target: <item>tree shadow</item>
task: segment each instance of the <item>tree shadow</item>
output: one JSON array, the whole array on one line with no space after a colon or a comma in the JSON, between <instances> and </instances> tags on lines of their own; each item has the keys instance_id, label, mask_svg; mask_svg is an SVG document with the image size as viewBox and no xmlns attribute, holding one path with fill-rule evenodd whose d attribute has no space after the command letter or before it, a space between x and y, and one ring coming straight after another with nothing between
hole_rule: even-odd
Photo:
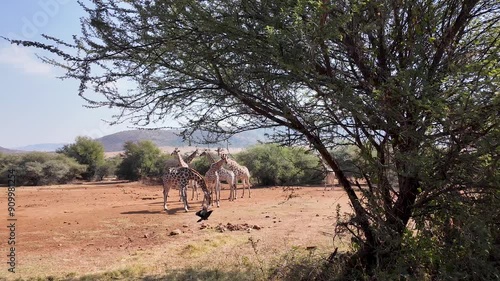
<instances>
[{"instance_id":1,"label":"tree shadow","mask_svg":"<svg viewBox=\"0 0 500 281\"><path fill-rule=\"evenodd\" d=\"M158 275L147 275L145 276L139 272L135 272L134 270L124 270L86 275L76 278L65 278L61 279L55 278L51 280L70 281L107 280L114 280L116 279L125 280L160 281L166 280L168 281L201 280L213 281L218 280L229 280L227 281L239 280L243 281L250 280L260 280L259 274L254 271L244 270L240 270L224 271L216 269L187 268L189 269L168 270L166 274Z\"/></svg>"},{"instance_id":2,"label":"tree shadow","mask_svg":"<svg viewBox=\"0 0 500 281\"><path fill-rule=\"evenodd\" d=\"M246 271L224 271L216 269L202 269L188 268L190 269L176 270L169 270L167 274L159 276L146 276L141 278L140 280L147 281L156 281L165 280L169 281L192 280L209 280L207 281L216 280L243 280L259 280L255 273Z\"/></svg>"},{"instance_id":3,"label":"tree shadow","mask_svg":"<svg viewBox=\"0 0 500 281\"><path fill-rule=\"evenodd\" d=\"M141 210L139 211L132 211L122 212L119 214L157 214L164 213L164 211L155 211L145 210Z\"/></svg>"},{"instance_id":4,"label":"tree shadow","mask_svg":"<svg viewBox=\"0 0 500 281\"><path fill-rule=\"evenodd\" d=\"M161 201L157 202L148 203L148 205L163 205L164 203L162 201L160 202Z\"/></svg>"}]
</instances>

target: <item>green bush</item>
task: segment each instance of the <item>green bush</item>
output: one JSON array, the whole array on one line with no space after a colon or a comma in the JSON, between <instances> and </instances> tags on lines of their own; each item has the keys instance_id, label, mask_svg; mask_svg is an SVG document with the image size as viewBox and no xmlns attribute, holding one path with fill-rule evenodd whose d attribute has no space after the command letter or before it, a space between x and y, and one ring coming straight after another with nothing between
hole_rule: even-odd
<instances>
[{"instance_id":1,"label":"green bush","mask_svg":"<svg viewBox=\"0 0 500 281\"><path fill-rule=\"evenodd\" d=\"M32 152L28 153L11 155L0 155L0 163L1 161L0 172L1 177L0 184L7 184L7 174L9 169L15 170L16 178L16 185L41 185L60 184L69 182L81 176L85 171L87 167L84 165L79 164L73 159L66 156L52 153L40 152Z\"/></svg>"},{"instance_id":2,"label":"green bush","mask_svg":"<svg viewBox=\"0 0 500 281\"><path fill-rule=\"evenodd\" d=\"M91 139L92 138L79 136L76 139L75 143L67 145L57 151L57 153L63 154L69 157L75 158L77 162L84 165L87 165L87 170L83 175L84 179L89 180L95 179L97 175L97 171L98 167L104 164L104 149L103 145L99 142Z\"/></svg>"},{"instance_id":3,"label":"green bush","mask_svg":"<svg viewBox=\"0 0 500 281\"><path fill-rule=\"evenodd\" d=\"M136 143L132 142L126 142L124 146L123 161L118 165L117 174L120 179L137 180L143 177L159 177L164 174L165 164L170 157L162 153L160 149L151 141L141 141Z\"/></svg>"},{"instance_id":4,"label":"green bush","mask_svg":"<svg viewBox=\"0 0 500 281\"><path fill-rule=\"evenodd\" d=\"M330 154L334 156L340 168L344 173L347 177L362 178L362 176L360 171L359 166L361 166L361 162L359 153L354 146L342 146L330 151Z\"/></svg>"},{"instance_id":5,"label":"green bush","mask_svg":"<svg viewBox=\"0 0 500 281\"><path fill-rule=\"evenodd\" d=\"M103 180L104 177L115 176L117 175L117 171L122 161L121 157L119 155L105 159L103 163L102 164L97 166L95 174L97 180Z\"/></svg>"},{"instance_id":6,"label":"green bush","mask_svg":"<svg viewBox=\"0 0 500 281\"><path fill-rule=\"evenodd\" d=\"M235 155L236 160L242 165L246 166L249 170L254 181L260 185L283 185L306 184L316 184L321 182L324 178L324 174L318 158L316 155L308 153L306 149L294 147L284 147L273 144L265 144L261 145L257 145Z\"/></svg>"},{"instance_id":7,"label":"green bush","mask_svg":"<svg viewBox=\"0 0 500 281\"><path fill-rule=\"evenodd\" d=\"M209 170L211 163L205 158L207 157L197 157L191 164L193 169L194 169L200 173L200 174L205 175L205 173Z\"/></svg>"}]
</instances>

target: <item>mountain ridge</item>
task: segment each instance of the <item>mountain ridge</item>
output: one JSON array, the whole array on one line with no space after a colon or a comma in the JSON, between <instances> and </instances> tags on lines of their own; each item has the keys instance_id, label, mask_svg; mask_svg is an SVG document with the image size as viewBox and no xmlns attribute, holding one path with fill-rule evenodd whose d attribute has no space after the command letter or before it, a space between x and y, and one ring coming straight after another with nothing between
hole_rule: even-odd
<instances>
[{"instance_id":1,"label":"mountain ridge","mask_svg":"<svg viewBox=\"0 0 500 281\"><path fill-rule=\"evenodd\" d=\"M26 151L23 151L15 149L11 149L3 147L0 146L0 153L9 154L13 154L22 153Z\"/></svg>"},{"instance_id":2,"label":"mountain ridge","mask_svg":"<svg viewBox=\"0 0 500 281\"><path fill-rule=\"evenodd\" d=\"M181 131L177 130L134 130L126 130L93 139L103 144L105 152L116 152L123 151L123 146L127 141L136 142L146 140L150 140L159 147L195 147L194 142L183 141L182 137L178 136ZM226 144L226 142L207 145L197 145L200 146L206 146L215 147L219 146L226 147L229 142L229 148L242 149L266 140L264 128L255 130L239 133L230 138ZM53 152L67 144L65 143L41 143L22 146L24 147L8 148L0 147L0 152L8 154L17 153L24 153L33 151L48 152ZM203 133L198 132L193 135L194 139L200 139Z\"/></svg>"},{"instance_id":3,"label":"mountain ridge","mask_svg":"<svg viewBox=\"0 0 500 281\"><path fill-rule=\"evenodd\" d=\"M150 140L158 146L161 147L173 147L194 146L194 144L183 141L181 137L177 135L181 131L171 130L128 130L119 132L98 138L96 140L102 143L106 152L114 152L123 150L123 146L127 141L138 142L136 141ZM254 130L246 132L239 133L230 138L229 141L230 146L236 148L244 148L258 143L265 140L264 130ZM212 144L209 146L226 146L226 142ZM201 137L201 133L198 133L193 136L197 138Z\"/></svg>"}]
</instances>

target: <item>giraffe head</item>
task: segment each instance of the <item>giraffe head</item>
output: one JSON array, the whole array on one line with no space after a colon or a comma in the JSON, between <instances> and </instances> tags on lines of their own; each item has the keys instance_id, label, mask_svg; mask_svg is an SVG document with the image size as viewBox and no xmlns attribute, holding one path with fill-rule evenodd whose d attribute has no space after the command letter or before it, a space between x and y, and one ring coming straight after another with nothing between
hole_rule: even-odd
<instances>
[{"instance_id":1,"label":"giraffe head","mask_svg":"<svg viewBox=\"0 0 500 281\"><path fill-rule=\"evenodd\" d=\"M219 156L224 153L224 149L220 147L216 150L217 152L217 153Z\"/></svg>"},{"instance_id":2,"label":"giraffe head","mask_svg":"<svg viewBox=\"0 0 500 281\"><path fill-rule=\"evenodd\" d=\"M200 157L204 156L209 155L211 150L207 148L205 149L204 149L202 153L199 155Z\"/></svg>"},{"instance_id":3,"label":"giraffe head","mask_svg":"<svg viewBox=\"0 0 500 281\"><path fill-rule=\"evenodd\" d=\"M180 153L180 150L177 148L173 149L175 150L170 154L172 156Z\"/></svg>"},{"instance_id":4,"label":"giraffe head","mask_svg":"<svg viewBox=\"0 0 500 281\"><path fill-rule=\"evenodd\" d=\"M227 158L228 160L227 154L221 154L221 156L220 154L221 158L224 162L225 163L227 164Z\"/></svg>"}]
</instances>

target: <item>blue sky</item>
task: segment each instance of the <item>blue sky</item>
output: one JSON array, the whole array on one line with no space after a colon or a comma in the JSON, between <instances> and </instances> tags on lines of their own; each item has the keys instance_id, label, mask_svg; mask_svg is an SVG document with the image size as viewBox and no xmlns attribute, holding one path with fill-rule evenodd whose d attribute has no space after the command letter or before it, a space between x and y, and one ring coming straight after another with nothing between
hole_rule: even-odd
<instances>
[{"instance_id":1,"label":"blue sky","mask_svg":"<svg viewBox=\"0 0 500 281\"><path fill-rule=\"evenodd\" d=\"M95 138L131 128L127 123L111 127L101 120L111 120L111 116L118 111L108 108L90 109L83 107L86 102L77 95L78 84L76 80L61 80L56 78L62 74L61 70L41 62L35 54L45 55L42 51L31 48L16 47L0 38L0 119L2 123L0 130L0 147L12 148L39 143L72 143L76 136L83 135ZM82 10L75 0L13 0L0 2L0 36L16 39L35 40L44 42L39 34L45 34L69 41L73 34L80 34L79 18L84 15Z\"/></svg>"}]
</instances>

